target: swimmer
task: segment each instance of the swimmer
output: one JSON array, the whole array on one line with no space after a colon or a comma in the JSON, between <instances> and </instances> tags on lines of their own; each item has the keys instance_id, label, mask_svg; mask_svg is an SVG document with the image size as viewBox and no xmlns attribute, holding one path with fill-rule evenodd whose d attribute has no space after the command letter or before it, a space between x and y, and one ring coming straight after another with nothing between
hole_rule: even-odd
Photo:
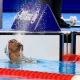
<instances>
[{"instance_id":1,"label":"swimmer","mask_svg":"<svg viewBox=\"0 0 80 80\"><path fill-rule=\"evenodd\" d=\"M8 44L5 50L5 52L9 58L11 63L35 63L40 62L38 60L34 60L31 58L26 58L23 53L23 45L21 43L14 39L10 40L9 40Z\"/></svg>"}]
</instances>

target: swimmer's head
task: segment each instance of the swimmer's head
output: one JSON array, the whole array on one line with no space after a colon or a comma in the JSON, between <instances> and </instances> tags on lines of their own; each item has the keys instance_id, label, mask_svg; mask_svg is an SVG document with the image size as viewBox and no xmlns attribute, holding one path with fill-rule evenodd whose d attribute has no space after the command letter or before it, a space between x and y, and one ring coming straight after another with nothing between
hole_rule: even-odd
<instances>
[{"instance_id":1,"label":"swimmer's head","mask_svg":"<svg viewBox=\"0 0 80 80\"><path fill-rule=\"evenodd\" d=\"M7 51L6 50L7 54L8 55L9 55L10 60L13 60L21 56L23 56L23 46L18 40L14 39L10 40L9 39L8 44L6 49Z\"/></svg>"},{"instance_id":2,"label":"swimmer's head","mask_svg":"<svg viewBox=\"0 0 80 80\"><path fill-rule=\"evenodd\" d=\"M13 39L9 41L8 44L8 49L10 52L14 52L14 53L19 51L22 50L23 52L23 45L21 43L14 39Z\"/></svg>"}]
</instances>

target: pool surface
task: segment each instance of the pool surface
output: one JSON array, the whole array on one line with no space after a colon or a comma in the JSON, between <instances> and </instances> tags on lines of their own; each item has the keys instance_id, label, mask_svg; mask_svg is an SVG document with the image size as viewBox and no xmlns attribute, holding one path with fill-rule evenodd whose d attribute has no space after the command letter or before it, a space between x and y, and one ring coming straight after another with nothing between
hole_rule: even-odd
<instances>
[{"instance_id":1,"label":"pool surface","mask_svg":"<svg viewBox=\"0 0 80 80\"><path fill-rule=\"evenodd\" d=\"M43 72L59 73L61 73L66 74L64 73L69 74L73 74L80 75L80 62L63 62L55 61L41 60L41 62L36 64L30 64L32 63L28 64L30 63L22 64L12 64L7 62L9 61L5 60L0 60L0 68L10 68L24 70L38 71ZM29 79L27 79L16 77L9 77L8 75L8 78L5 74L5 76L1 76L0 79L1 80L24 80L22 79L27 80Z\"/></svg>"},{"instance_id":2,"label":"pool surface","mask_svg":"<svg viewBox=\"0 0 80 80\"><path fill-rule=\"evenodd\" d=\"M6 76L0 76L0 80L28 80L28 79L15 77L8 76L4 75Z\"/></svg>"}]
</instances>

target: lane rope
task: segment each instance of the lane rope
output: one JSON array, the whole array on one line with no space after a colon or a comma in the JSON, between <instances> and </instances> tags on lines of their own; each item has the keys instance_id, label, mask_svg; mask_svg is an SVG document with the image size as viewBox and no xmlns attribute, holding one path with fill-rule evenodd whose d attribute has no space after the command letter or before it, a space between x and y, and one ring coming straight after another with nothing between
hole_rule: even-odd
<instances>
[{"instance_id":1,"label":"lane rope","mask_svg":"<svg viewBox=\"0 0 80 80\"><path fill-rule=\"evenodd\" d=\"M0 75L5 75L9 76L7 75L12 76L18 77L16 76L21 77L28 78L32 79L30 78L34 79L36 78L39 79L43 79L56 80L80 80L80 76L78 76L71 74L66 74L54 73L44 72L34 71L24 70L20 70L7 68L0 68Z\"/></svg>"}]
</instances>

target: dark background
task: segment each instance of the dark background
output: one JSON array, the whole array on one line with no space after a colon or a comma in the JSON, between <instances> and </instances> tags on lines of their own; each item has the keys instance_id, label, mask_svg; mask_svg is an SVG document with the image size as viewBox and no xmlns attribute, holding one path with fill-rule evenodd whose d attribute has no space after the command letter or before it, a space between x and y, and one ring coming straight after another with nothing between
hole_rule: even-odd
<instances>
[{"instance_id":1,"label":"dark background","mask_svg":"<svg viewBox=\"0 0 80 80\"><path fill-rule=\"evenodd\" d=\"M65 13L80 13L80 0L63 0L62 8L62 12ZM6 10L6 12L15 11L19 10L20 6L25 2L32 1L30 0L3 0L3 9L4 13ZM33 0L35 1L37 0Z\"/></svg>"}]
</instances>

